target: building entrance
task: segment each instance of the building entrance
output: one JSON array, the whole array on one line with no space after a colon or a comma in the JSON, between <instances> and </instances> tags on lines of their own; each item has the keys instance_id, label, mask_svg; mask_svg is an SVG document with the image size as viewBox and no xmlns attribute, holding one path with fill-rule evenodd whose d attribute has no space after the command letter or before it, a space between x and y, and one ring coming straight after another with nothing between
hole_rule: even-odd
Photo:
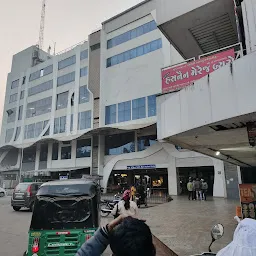
<instances>
[{"instance_id":1,"label":"building entrance","mask_svg":"<svg viewBox=\"0 0 256 256\"><path fill-rule=\"evenodd\" d=\"M186 194L188 193L187 188L187 184L189 177L203 179L208 183L208 195L212 196L213 195L214 175L214 167L212 166L206 167L184 167L178 168L178 175L179 179L178 182L180 185L180 187L178 191L180 191L179 195L180 194Z\"/></svg>"}]
</instances>

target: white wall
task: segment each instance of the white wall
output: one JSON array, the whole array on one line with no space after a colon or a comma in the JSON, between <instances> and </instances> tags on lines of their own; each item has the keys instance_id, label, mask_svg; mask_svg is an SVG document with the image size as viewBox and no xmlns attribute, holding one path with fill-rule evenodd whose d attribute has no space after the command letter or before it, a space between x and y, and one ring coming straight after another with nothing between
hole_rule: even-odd
<instances>
[{"instance_id":1,"label":"white wall","mask_svg":"<svg viewBox=\"0 0 256 256\"><path fill-rule=\"evenodd\" d=\"M256 88L255 84L256 78L256 67L255 62L256 56L256 52L255 52L235 61L232 68L228 65L210 74L209 77L205 77L197 81L194 86L190 86L178 92L160 96L157 100L158 135L158 139L162 139L196 128L230 118L251 113L256 111L255 97L256 93Z\"/></svg>"}]
</instances>

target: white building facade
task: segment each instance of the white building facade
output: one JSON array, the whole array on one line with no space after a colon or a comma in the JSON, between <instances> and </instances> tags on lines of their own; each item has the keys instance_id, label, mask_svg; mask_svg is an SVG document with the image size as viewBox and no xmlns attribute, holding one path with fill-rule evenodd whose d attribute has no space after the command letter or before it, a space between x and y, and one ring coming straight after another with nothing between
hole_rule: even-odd
<instances>
[{"instance_id":1,"label":"white building facade","mask_svg":"<svg viewBox=\"0 0 256 256\"><path fill-rule=\"evenodd\" d=\"M178 147L157 139L157 113L156 98L161 92L161 68L181 62L183 59L157 27L156 18L157 1L144 1L144 2L102 23L102 29L90 34L88 40L56 56L48 56L42 52L40 56L46 55L41 64L32 66L29 61L32 57L30 48L17 54L13 60L13 71L8 75L1 139L1 152L0 159L3 181L11 185L19 179L19 174L24 178L45 180L58 179L62 177L79 178L83 175L102 175L101 185L109 192L134 184L140 180L146 180L154 191L164 194L177 195L184 191L188 176L204 178L209 182L211 195L226 198L225 169L222 161Z\"/></svg>"}]
</instances>

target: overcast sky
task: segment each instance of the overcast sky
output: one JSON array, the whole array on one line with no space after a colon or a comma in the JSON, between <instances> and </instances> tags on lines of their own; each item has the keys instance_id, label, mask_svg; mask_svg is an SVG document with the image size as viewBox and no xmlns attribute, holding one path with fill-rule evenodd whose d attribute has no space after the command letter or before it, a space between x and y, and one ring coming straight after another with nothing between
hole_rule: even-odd
<instances>
[{"instance_id":1,"label":"overcast sky","mask_svg":"<svg viewBox=\"0 0 256 256\"><path fill-rule=\"evenodd\" d=\"M47 0L46 5L46 11L44 41L44 47L46 51L50 44L53 50L53 42L56 42L56 52L60 51L88 38L88 34L101 26L101 22L121 12L142 1L143 0ZM14 54L38 42L41 12L41 8L42 0L0 0L0 88L0 124L2 115L2 107L4 103L4 97L7 75L10 71L12 58Z\"/></svg>"}]
</instances>

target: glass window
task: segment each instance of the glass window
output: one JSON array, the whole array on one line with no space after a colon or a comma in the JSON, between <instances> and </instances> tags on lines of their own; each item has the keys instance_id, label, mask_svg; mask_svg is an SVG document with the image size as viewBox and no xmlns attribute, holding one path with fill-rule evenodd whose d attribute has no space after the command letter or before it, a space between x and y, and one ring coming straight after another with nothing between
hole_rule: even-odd
<instances>
[{"instance_id":1,"label":"glass window","mask_svg":"<svg viewBox=\"0 0 256 256\"><path fill-rule=\"evenodd\" d=\"M132 119L134 120L144 118L146 117L146 109L145 98L138 98L140 99L136 99L132 101Z\"/></svg>"},{"instance_id":2,"label":"glass window","mask_svg":"<svg viewBox=\"0 0 256 256\"><path fill-rule=\"evenodd\" d=\"M24 85L26 81L26 76L24 76L22 80L22 85Z\"/></svg>"},{"instance_id":3,"label":"glass window","mask_svg":"<svg viewBox=\"0 0 256 256\"><path fill-rule=\"evenodd\" d=\"M149 117L154 116L156 116L156 95L151 95L153 96L148 96L148 115Z\"/></svg>"},{"instance_id":4,"label":"glass window","mask_svg":"<svg viewBox=\"0 0 256 256\"><path fill-rule=\"evenodd\" d=\"M80 104L84 103L89 102L90 96L89 89L88 91L87 86L81 86L79 89L79 104Z\"/></svg>"},{"instance_id":5,"label":"glass window","mask_svg":"<svg viewBox=\"0 0 256 256\"><path fill-rule=\"evenodd\" d=\"M118 122L123 122L131 120L131 101L125 101L127 102L119 103L118 106Z\"/></svg>"},{"instance_id":6,"label":"glass window","mask_svg":"<svg viewBox=\"0 0 256 256\"><path fill-rule=\"evenodd\" d=\"M35 162L36 154L36 148L34 145L33 147L27 148L26 147L23 151L23 163L26 163Z\"/></svg>"},{"instance_id":7,"label":"glass window","mask_svg":"<svg viewBox=\"0 0 256 256\"><path fill-rule=\"evenodd\" d=\"M91 52L92 51L96 50L100 48L100 43L96 43L98 44L93 45L89 48L91 48Z\"/></svg>"},{"instance_id":8,"label":"glass window","mask_svg":"<svg viewBox=\"0 0 256 256\"><path fill-rule=\"evenodd\" d=\"M35 123L33 124L27 125L27 129L25 129L26 134L25 137L26 139L30 139L35 137Z\"/></svg>"},{"instance_id":9,"label":"glass window","mask_svg":"<svg viewBox=\"0 0 256 256\"><path fill-rule=\"evenodd\" d=\"M64 146L66 147L62 147L61 150L61 159L71 159L71 146Z\"/></svg>"},{"instance_id":10,"label":"glass window","mask_svg":"<svg viewBox=\"0 0 256 256\"><path fill-rule=\"evenodd\" d=\"M54 134L57 134L66 132L66 116L62 116L64 117L55 118L54 121Z\"/></svg>"},{"instance_id":11,"label":"glass window","mask_svg":"<svg viewBox=\"0 0 256 256\"><path fill-rule=\"evenodd\" d=\"M125 133L113 135L105 136L105 155L117 155L127 153L135 152L135 137L134 132L129 132L131 133Z\"/></svg>"},{"instance_id":12,"label":"glass window","mask_svg":"<svg viewBox=\"0 0 256 256\"><path fill-rule=\"evenodd\" d=\"M18 94L17 93L10 95L9 102L10 103L18 101L17 100Z\"/></svg>"},{"instance_id":13,"label":"glass window","mask_svg":"<svg viewBox=\"0 0 256 256\"><path fill-rule=\"evenodd\" d=\"M81 140L77 140L76 154L76 158L81 158L90 157L91 155L91 140L89 139L83 139Z\"/></svg>"},{"instance_id":14,"label":"glass window","mask_svg":"<svg viewBox=\"0 0 256 256\"><path fill-rule=\"evenodd\" d=\"M71 72L71 73L58 77L57 82L57 86L61 86L65 84L69 83L73 81L75 81L75 72Z\"/></svg>"},{"instance_id":15,"label":"glass window","mask_svg":"<svg viewBox=\"0 0 256 256\"><path fill-rule=\"evenodd\" d=\"M24 90L22 90L20 94L20 99L24 99Z\"/></svg>"},{"instance_id":16,"label":"glass window","mask_svg":"<svg viewBox=\"0 0 256 256\"><path fill-rule=\"evenodd\" d=\"M6 130L5 143L9 143L11 140L13 136L14 130L14 128L10 128L12 129L8 129Z\"/></svg>"},{"instance_id":17,"label":"glass window","mask_svg":"<svg viewBox=\"0 0 256 256\"><path fill-rule=\"evenodd\" d=\"M150 136L146 136L138 137L137 143L138 145L138 151L142 151L155 144L157 140L157 135L148 135Z\"/></svg>"},{"instance_id":18,"label":"glass window","mask_svg":"<svg viewBox=\"0 0 256 256\"><path fill-rule=\"evenodd\" d=\"M91 111L84 111L86 112L81 112L79 113L78 124L79 130L82 130L91 128Z\"/></svg>"},{"instance_id":19,"label":"glass window","mask_svg":"<svg viewBox=\"0 0 256 256\"><path fill-rule=\"evenodd\" d=\"M15 135L14 141L17 141L20 135L21 129L21 127L17 127Z\"/></svg>"},{"instance_id":20,"label":"glass window","mask_svg":"<svg viewBox=\"0 0 256 256\"><path fill-rule=\"evenodd\" d=\"M41 122L36 123L35 128L35 138L39 137L43 130L43 121Z\"/></svg>"},{"instance_id":21,"label":"glass window","mask_svg":"<svg viewBox=\"0 0 256 256\"><path fill-rule=\"evenodd\" d=\"M43 69L42 69L30 74L29 81L32 81L37 79L43 76L45 76L53 72L53 65L49 65L51 66L46 67Z\"/></svg>"},{"instance_id":22,"label":"glass window","mask_svg":"<svg viewBox=\"0 0 256 256\"><path fill-rule=\"evenodd\" d=\"M68 97L69 93L68 91L57 95L56 110L60 109L67 108L68 102Z\"/></svg>"},{"instance_id":23,"label":"glass window","mask_svg":"<svg viewBox=\"0 0 256 256\"><path fill-rule=\"evenodd\" d=\"M58 143L53 143L52 148L52 160L58 160L59 145Z\"/></svg>"},{"instance_id":24,"label":"glass window","mask_svg":"<svg viewBox=\"0 0 256 256\"><path fill-rule=\"evenodd\" d=\"M19 105L18 119L18 120L22 120L23 114L23 105L21 105L20 107Z\"/></svg>"},{"instance_id":25,"label":"glass window","mask_svg":"<svg viewBox=\"0 0 256 256\"><path fill-rule=\"evenodd\" d=\"M19 79L16 79L18 80L12 81L11 85L11 89L17 88L19 85Z\"/></svg>"},{"instance_id":26,"label":"glass window","mask_svg":"<svg viewBox=\"0 0 256 256\"><path fill-rule=\"evenodd\" d=\"M111 39L107 41L107 47L108 49L123 43L133 39L147 33L157 29L157 26L155 21L153 20L143 25L131 30L126 32Z\"/></svg>"},{"instance_id":27,"label":"glass window","mask_svg":"<svg viewBox=\"0 0 256 256\"><path fill-rule=\"evenodd\" d=\"M108 106L106 106L105 121L106 126L107 124L111 124L116 123L116 118L117 120L116 115L117 117L116 108L116 104Z\"/></svg>"},{"instance_id":28,"label":"glass window","mask_svg":"<svg viewBox=\"0 0 256 256\"><path fill-rule=\"evenodd\" d=\"M53 65L51 65L43 69L44 72L43 73L44 77L45 76L53 72Z\"/></svg>"},{"instance_id":29,"label":"glass window","mask_svg":"<svg viewBox=\"0 0 256 256\"><path fill-rule=\"evenodd\" d=\"M40 147L40 161L47 161L48 153L48 144L41 144Z\"/></svg>"},{"instance_id":30,"label":"glass window","mask_svg":"<svg viewBox=\"0 0 256 256\"><path fill-rule=\"evenodd\" d=\"M49 120L46 120L45 122L44 120L43 127L43 131L48 124L49 122ZM48 136L50 131L50 127L48 127L48 128L43 135L44 136Z\"/></svg>"},{"instance_id":31,"label":"glass window","mask_svg":"<svg viewBox=\"0 0 256 256\"><path fill-rule=\"evenodd\" d=\"M16 115L16 108L12 108L14 109L10 109L6 111L7 113L7 123L10 123L15 121Z\"/></svg>"},{"instance_id":32,"label":"glass window","mask_svg":"<svg viewBox=\"0 0 256 256\"><path fill-rule=\"evenodd\" d=\"M37 116L51 112L52 101L52 97L49 97L33 102L27 104L27 108L26 117L29 118L35 116Z\"/></svg>"},{"instance_id":33,"label":"glass window","mask_svg":"<svg viewBox=\"0 0 256 256\"><path fill-rule=\"evenodd\" d=\"M88 68L86 67L84 67L80 69L80 77L82 77L87 76L88 72Z\"/></svg>"},{"instance_id":34,"label":"glass window","mask_svg":"<svg viewBox=\"0 0 256 256\"><path fill-rule=\"evenodd\" d=\"M75 64L76 62L76 56L74 55L70 57L65 59L58 62L58 69L60 70L71 65Z\"/></svg>"},{"instance_id":35,"label":"glass window","mask_svg":"<svg viewBox=\"0 0 256 256\"><path fill-rule=\"evenodd\" d=\"M31 96L45 91L49 90L53 88L53 80L51 80L46 82L45 82L36 86L32 87L28 89L28 96Z\"/></svg>"},{"instance_id":36,"label":"glass window","mask_svg":"<svg viewBox=\"0 0 256 256\"><path fill-rule=\"evenodd\" d=\"M106 66L108 67L113 66L118 64L129 60L146 54L159 49L162 48L162 43L161 39L158 39L148 43L132 49L128 51L122 53L111 57L106 60ZM117 62L116 60L117 57Z\"/></svg>"},{"instance_id":37,"label":"glass window","mask_svg":"<svg viewBox=\"0 0 256 256\"><path fill-rule=\"evenodd\" d=\"M80 54L80 60L87 59L88 57L88 50L83 50Z\"/></svg>"}]
</instances>

